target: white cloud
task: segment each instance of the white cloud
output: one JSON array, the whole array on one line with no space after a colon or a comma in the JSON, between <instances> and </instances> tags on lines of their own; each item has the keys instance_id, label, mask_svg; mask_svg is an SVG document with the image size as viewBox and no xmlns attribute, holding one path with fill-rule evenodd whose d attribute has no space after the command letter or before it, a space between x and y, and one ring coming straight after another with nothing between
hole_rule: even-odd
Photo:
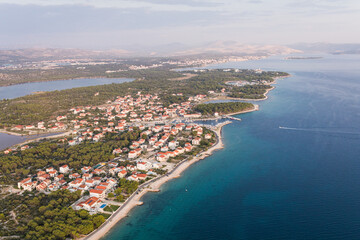
<instances>
[{"instance_id":1,"label":"white cloud","mask_svg":"<svg viewBox=\"0 0 360 240\"><path fill-rule=\"evenodd\" d=\"M64 44L71 47L71 43L79 45L97 46L146 42L148 44L153 44L171 42L195 42L230 39L251 43L251 42L264 43L314 41L328 41L345 42L349 39L360 42L360 36L356 30L360 21L360 1L354 0L0 0L0 45L5 46L11 44L38 43L59 45Z\"/></svg>"},{"instance_id":2,"label":"white cloud","mask_svg":"<svg viewBox=\"0 0 360 240\"><path fill-rule=\"evenodd\" d=\"M100 0L0 0L0 3L23 5L55 6L66 5L79 5L90 6L98 8L117 8L121 9L138 8L146 8L150 10L163 11L181 11L204 10L216 10L215 6L221 5L221 3L216 1L190 0L179 1L177 0L162 1L158 0Z\"/></svg>"}]
</instances>

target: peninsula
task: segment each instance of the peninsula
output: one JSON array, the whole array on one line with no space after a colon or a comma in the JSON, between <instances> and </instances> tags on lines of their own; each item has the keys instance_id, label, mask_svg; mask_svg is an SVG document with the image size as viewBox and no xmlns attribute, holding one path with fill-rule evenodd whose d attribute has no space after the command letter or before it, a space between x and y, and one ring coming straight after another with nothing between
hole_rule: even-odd
<instances>
[{"instance_id":1,"label":"peninsula","mask_svg":"<svg viewBox=\"0 0 360 240\"><path fill-rule=\"evenodd\" d=\"M265 92L249 90L248 86L265 86L274 82L275 78L288 75L286 73L231 69L215 69L178 72L158 70L144 71L144 77L129 83L114 84L41 93L10 100L1 100L0 105L3 111L0 115L0 121L3 131L16 134L30 134L62 131L67 133L45 139L38 139L6 149L0 153L1 184L2 188L0 232L2 236L9 236L28 239L61 239L72 238L99 239L135 206L141 204L140 199L147 191L159 191L159 187L168 180L179 176L187 167L223 147L221 139L221 128L230 122L227 115L258 110L258 106L249 103L237 102L202 104L206 100L210 100L241 92L255 98L265 98ZM224 118L222 125L214 126L198 123L197 119ZM248 85L234 87L228 81L248 81ZM184 78L178 77L182 74L186 74Z\"/></svg>"}]
</instances>

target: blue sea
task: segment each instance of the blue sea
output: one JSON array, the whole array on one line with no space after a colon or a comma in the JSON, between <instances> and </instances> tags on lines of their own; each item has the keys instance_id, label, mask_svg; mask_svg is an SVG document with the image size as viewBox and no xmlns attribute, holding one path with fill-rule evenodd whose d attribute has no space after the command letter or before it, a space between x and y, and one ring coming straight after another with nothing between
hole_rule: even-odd
<instances>
[{"instance_id":1,"label":"blue sea","mask_svg":"<svg viewBox=\"0 0 360 240\"><path fill-rule=\"evenodd\" d=\"M144 205L137 207L130 212L130 216L120 221L117 226L103 238L107 240L147 240L188 239L192 240L265 239L360 239L360 56L340 56L324 55L322 59L284 60L281 56L258 61L240 62L211 66L209 68L247 68L285 71L291 73L291 77L278 81L274 90L269 93L269 100L258 102L261 111L238 115L242 119L224 127L222 135L225 145L224 149L193 165L183 173L182 177L168 182L162 187L161 192L148 194L143 197Z\"/></svg>"}]
</instances>

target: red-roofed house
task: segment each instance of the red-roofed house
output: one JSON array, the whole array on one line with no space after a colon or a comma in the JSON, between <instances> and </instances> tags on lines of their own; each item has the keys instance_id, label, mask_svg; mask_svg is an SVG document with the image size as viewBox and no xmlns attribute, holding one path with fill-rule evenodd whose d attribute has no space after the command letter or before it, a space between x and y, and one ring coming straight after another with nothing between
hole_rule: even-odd
<instances>
[{"instance_id":1,"label":"red-roofed house","mask_svg":"<svg viewBox=\"0 0 360 240\"><path fill-rule=\"evenodd\" d=\"M31 178L27 178L25 179L21 180L23 181L18 182L18 187L19 189L22 188L23 184L27 183L32 182Z\"/></svg>"},{"instance_id":2,"label":"red-roofed house","mask_svg":"<svg viewBox=\"0 0 360 240\"><path fill-rule=\"evenodd\" d=\"M94 197L103 198L105 197L105 192L104 190L100 190L92 189L88 192L90 193L90 197Z\"/></svg>"},{"instance_id":3,"label":"red-roofed house","mask_svg":"<svg viewBox=\"0 0 360 240\"><path fill-rule=\"evenodd\" d=\"M118 175L119 178L122 178L126 176L127 172L126 170L123 170L119 172Z\"/></svg>"},{"instance_id":4,"label":"red-roofed house","mask_svg":"<svg viewBox=\"0 0 360 240\"><path fill-rule=\"evenodd\" d=\"M138 180L145 180L147 178L147 174L138 174L136 175Z\"/></svg>"},{"instance_id":5,"label":"red-roofed house","mask_svg":"<svg viewBox=\"0 0 360 240\"><path fill-rule=\"evenodd\" d=\"M64 174L67 173L68 173L70 169L69 169L68 165L64 165L62 166L61 166L59 170L61 174L62 173Z\"/></svg>"}]
</instances>

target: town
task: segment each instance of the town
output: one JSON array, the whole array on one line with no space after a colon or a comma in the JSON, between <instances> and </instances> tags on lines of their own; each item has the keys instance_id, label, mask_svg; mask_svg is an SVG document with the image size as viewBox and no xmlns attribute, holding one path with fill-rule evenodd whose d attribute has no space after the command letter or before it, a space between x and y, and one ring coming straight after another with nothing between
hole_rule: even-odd
<instances>
[{"instance_id":1,"label":"town","mask_svg":"<svg viewBox=\"0 0 360 240\"><path fill-rule=\"evenodd\" d=\"M200 113L188 113L191 109L192 103L201 101L207 95L198 95L194 97L189 97L189 101L178 104L172 104L167 108L162 106L158 96L146 95L134 99L129 95L117 98L114 102L108 101L105 105L93 107L89 106L69 109L69 114L57 117L53 120L46 123L42 121L37 123L37 125L18 125L11 128L11 131L32 134L35 132L40 133L45 131L50 132L55 132L64 131L69 128L73 128L72 134L77 134L79 129L88 127L92 127L93 131L86 131L82 133L83 137L76 138L80 142L85 139L97 141L104 136L104 132L119 131L124 131L126 126L139 126L142 130L145 126L140 124L161 124L172 121L176 118L181 118L185 119L202 117ZM76 144L73 140L69 145ZM183 95L179 92L178 96ZM95 131L99 133L94 135ZM99 93L94 94L98 95Z\"/></svg>"},{"instance_id":2,"label":"town","mask_svg":"<svg viewBox=\"0 0 360 240\"><path fill-rule=\"evenodd\" d=\"M113 149L111 154L115 157L109 161L99 161L95 166L78 166L74 167L67 164L58 167L48 166L44 169L39 169L36 173L18 182L17 187L23 191L33 191L47 193L61 189L67 189L71 192L80 191L82 196L79 200L73 203L72 207L76 210L85 209L92 214L100 212L112 213L109 209L116 209L135 191L140 184L165 174L170 171L181 161L188 159L215 143L216 139L215 133L203 126L184 120L201 117L201 113L197 113L192 110L193 104L203 99L206 95L199 95L189 98L189 101L178 104L173 104L168 107L163 107L160 98L156 95L144 95L139 92L134 98L130 95L119 97L100 106L91 106L71 108L67 115L57 116L54 120L47 123L40 122L35 126L15 126L12 130L34 129L69 130L67 136L57 139L58 144L68 145L68 147L86 143L95 143L101 141L106 141L106 135L116 135L123 133L139 132L139 138L129 143L127 147ZM30 145L23 145L16 148L6 149L3 154L14 154L31 149ZM131 190L123 191L124 186L131 186Z\"/></svg>"},{"instance_id":3,"label":"town","mask_svg":"<svg viewBox=\"0 0 360 240\"><path fill-rule=\"evenodd\" d=\"M147 191L159 191L162 184L179 176L190 165L209 156L215 151L223 148L221 137L221 127L233 121L242 121L229 115L258 110L257 105L247 102L238 101L224 102L211 102L227 98L235 93L249 94L253 97L264 98L266 91L261 89L265 84L273 82L276 77L288 75L285 73L235 69L204 70L184 71L181 78L171 78L171 74L158 78L158 72L153 79L138 79L131 83L114 84L97 87L87 87L28 96L35 99L36 104L28 102L25 106L31 106L31 111L19 113L10 100L2 103L4 112L13 109L10 115L3 112L2 132L32 138L26 141L10 147L0 152L1 166L0 184L4 195L3 204L3 222L0 226L4 235L18 235L33 239L49 234L76 238L90 234L98 234L97 229L107 228L119 219L126 216L127 212L135 206L141 204L141 198ZM61 226L66 232L46 233L45 222L51 221L55 229ZM249 88L239 88L225 83L234 80L249 82ZM251 86L252 80L263 84ZM44 97L48 100L38 102L38 98ZM80 223L62 225L68 221ZM44 232L36 232L40 227Z\"/></svg>"}]
</instances>

